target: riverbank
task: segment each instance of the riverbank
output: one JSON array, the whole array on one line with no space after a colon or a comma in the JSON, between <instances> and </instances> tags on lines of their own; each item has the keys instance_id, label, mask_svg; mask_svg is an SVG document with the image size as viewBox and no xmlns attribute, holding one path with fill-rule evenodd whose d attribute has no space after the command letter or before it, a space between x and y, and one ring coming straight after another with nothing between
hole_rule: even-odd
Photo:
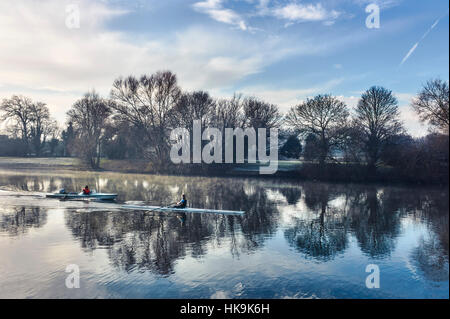
<instances>
[{"instance_id":1,"label":"riverbank","mask_svg":"<svg viewBox=\"0 0 450 319\"><path fill-rule=\"evenodd\" d=\"M165 171L156 171L148 161L142 160L117 160L101 159L101 169L94 170L77 158L31 158L9 157L0 157L0 169L9 170L41 170L114 172L132 174L162 174L180 176L248 177L273 178L307 181L325 181L332 182L401 184L420 185L448 185L448 167L438 174L434 174L432 179L425 169L412 176L386 166L380 166L375 174L369 172L365 166L356 164L342 164L330 163L321 168L318 164L298 161L278 161L278 168L275 174L265 175L260 175L260 168L265 165L260 164L214 165L175 165Z\"/></svg>"},{"instance_id":2,"label":"riverbank","mask_svg":"<svg viewBox=\"0 0 450 319\"><path fill-rule=\"evenodd\" d=\"M0 157L0 169L17 170L37 170L41 169L45 170L52 169L59 170L82 171L94 171L94 170L77 158L63 157L37 158L32 157L28 158L22 157ZM140 173L149 174L154 173L151 169L146 161L142 161L112 160L101 160L101 169L95 171L106 171L126 173Z\"/></svg>"}]
</instances>

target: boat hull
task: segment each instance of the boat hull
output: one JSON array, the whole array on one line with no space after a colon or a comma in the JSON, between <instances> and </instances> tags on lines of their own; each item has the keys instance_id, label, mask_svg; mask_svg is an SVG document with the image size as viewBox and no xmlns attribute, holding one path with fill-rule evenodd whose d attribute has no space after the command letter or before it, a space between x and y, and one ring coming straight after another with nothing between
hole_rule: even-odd
<instances>
[{"instance_id":1,"label":"boat hull","mask_svg":"<svg viewBox=\"0 0 450 319\"><path fill-rule=\"evenodd\" d=\"M222 214L227 215L242 215L246 212L242 211L219 210L206 209L190 208L178 208L168 207L150 206L128 205L124 205L120 207L123 209L136 210L150 211L161 212L165 212L200 213Z\"/></svg>"},{"instance_id":2,"label":"boat hull","mask_svg":"<svg viewBox=\"0 0 450 319\"><path fill-rule=\"evenodd\" d=\"M72 194L68 193L70 194L50 194L46 195L46 198L61 199L89 199L110 200L114 200L117 198L117 194L110 194L98 193L87 195L78 194L74 193Z\"/></svg>"}]
</instances>

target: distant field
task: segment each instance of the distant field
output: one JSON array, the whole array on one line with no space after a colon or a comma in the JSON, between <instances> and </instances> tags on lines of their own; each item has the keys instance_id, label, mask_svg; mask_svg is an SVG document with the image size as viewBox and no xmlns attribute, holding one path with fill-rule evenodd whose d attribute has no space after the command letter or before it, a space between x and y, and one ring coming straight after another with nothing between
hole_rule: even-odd
<instances>
[{"instance_id":1,"label":"distant field","mask_svg":"<svg viewBox=\"0 0 450 319\"><path fill-rule=\"evenodd\" d=\"M8 157L0 157L0 168L5 169L46 169L77 170L91 170L77 158L30 158ZM117 160L101 159L101 170L135 173L151 173L151 166L149 162L140 160ZM278 171L289 171L298 170L302 165L302 161L278 161ZM260 166L267 166L259 163L253 164L243 164L233 170L237 172L255 172L259 170Z\"/></svg>"},{"instance_id":2,"label":"distant field","mask_svg":"<svg viewBox=\"0 0 450 319\"><path fill-rule=\"evenodd\" d=\"M0 167L5 168L12 168L10 169L19 168L47 168L51 167L68 168L72 168L76 167L81 168L82 166L79 160L75 158L30 158L8 157L0 157Z\"/></svg>"},{"instance_id":3,"label":"distant field","mask_svg":"<svg viewBox=\"0 0 450 319\"><path fill-rule=\"evenodd\" d=\"M300 169L303 164L303 162L301 161L289 160L279 160L278 163L278 171L292 171ZM254 171L258 171L261 166L267 166L267 164L262 164L258 163L252 164L245 164L241 165L237 168L234 169L234 171L249 172Z\"/></svg>"},{"instance_id":4,"label":"distant field","mask_svg":"<svg viewBox=\"0 0 450 319\"><path fill-rule=\"evenodd\" d=\"M0 169L25 169L44 170L49 169L68 170L89 171L93 170L77 158L30 158L8 157L0 157ZM147 168L148 162L144 161L122 160L112 160L102 159L101 164L101 170L115 171L120 172L143 172L141 173L150 172Z\"/></svg>"}]
</instances>

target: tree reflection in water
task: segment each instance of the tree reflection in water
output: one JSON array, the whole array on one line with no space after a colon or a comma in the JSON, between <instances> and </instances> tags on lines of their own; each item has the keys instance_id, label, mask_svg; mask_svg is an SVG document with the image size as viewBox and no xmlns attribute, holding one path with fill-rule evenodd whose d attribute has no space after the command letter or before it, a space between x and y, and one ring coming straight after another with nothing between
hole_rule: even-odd
<instances>
[{"instance_id":1,"label":"tree reflection in water","mask_svg":"<svg viewBox=\"0 0 450 319\"><path fill-rule=\"evenodd\" d=\"M347 246L347 222L344 214L342 208L338 207L329 206L329 202L338 196L337 190L330 185L321 183L313 184L308 183L304 186L303 191L305 196L304 201L308 209L313 213L313 217L304 218L300 217L295 220L292 227L285 230L285 236L288 242L295 247L300 252L307 256L315 258L319 260L328 260L332 258L340 252L344 251Z\"/></svg>"},{"instance_id":2,"label":"tree reflection in water","mask_svg":"<svg viewBox=\"0 0 450 319\"><path fill-rule=\"evenodd\" d=\"M285 197L288 204L291 205L296 205L299 201L301 198L301 194L302 194L298 187L284 187L280 188L280 193Z\"/></svg>"},{"instance_id":3,"label":"tree reflection in water","mask_svg":"<svg viewBox=\"0 0 450 319\"><path fill-rule=\"evenodd\" d=\"M1 211L0 218L0 232L4 232L11 236L16 236L27 233L30 228L38 228L42 227L46 224L47 220L47 211L37 207L15 207L13 208L7 208Z\"/></svg>"},{"instance_id":4,"label":"tree reflection in water","mask_svg":"<svg viewBox=\"0 0 450 319\"><path fill-rule=\"evenodd\" d=\"M402 232L402 224L405 220L424 226L428 235L420 241L410 255L410 263L432 280L448 280L448 250L449 245L448 224L448 189L426 188L384 187L365 185L351 185L305 182L299 184L272 180L132 175L79 173L75 176L68 174L58 176L0 175L0 184L12 189L47 192L54 191L63 186L70 191L79 189L86 184L99 191L119 193L121 201L137 201L152 205L166 205L177 200L182 192L187 193L189 206L216 209L243 210L247 212L242 216L229 216L205 214L187 214L109 211L101 212L77 212L67 209L64 222L85 249L107 248L110 259L115 266L126 271L145 270L164 276L173 274L176 261L187 256L201 258L217 247L226 247L234 258L238 258L243 254L252 254L261 249L278 231L282 229L286 241L302 255L318 261L330 261L347 250L350 238L355 238L361 251L371 258L384 259L391 255ZM30 227L41 227L46 221L46 212L35 208L21 208L13 211L4 211L0 216L0 231L15 235L26 231ZM289 223L281 224L286 210L291 212Z\"/></svg>"},{"instance_id":5,"label":"tree reflection in water","mask_svg":"<svg viewBox=\"0 0 450 319\"><path fill-rule=\"evenodd\" d=\"M361 250L372 258L382 258L389 255L395 247L395 242L400 232L400 222L401 212L394 192L379 192L374 188L369 188L362 194L358 196L356 200L350 199L349 215L351 216L351 226L360 246Z\"/></svg>"},{"instance_id":6,"label":"tree reflection in water","mask_svg":"<svg viewBox=\"0 0 450 319\"><path fill-rule=\"evenodd\" d=\"M304 197L304 203L313 217L309 214L300 214L285 232L286 239L300 252L307 256L320 260L329 260L346 249L348 236L352 234L356 237L360 250L372 258L384 258L390 255L396 246L396 241L401 231L401 219L420 212L422 218L433 225L431 230L438 235L442 250L441 254L446 261L448 267L448 190L440 192L428 190L425 194L422 189L380 188L351 185L343 185L316 183L305 183L303 187ZM442 196L447 200L443 201Z\"/></svg>"},{"instance_id":7,"label":"tree reflection in water","mask_svg":"<svg viewBox=\"0 0 450 319\"><path fill-rule=\"evenodd\" d=\"M149 270L161 275L168 275L173 273L174 264L177 259L182 258L188 254L195 258L200 258L208 253L208 244L212 242L219 247L231 242L230 247L231 254L238 257L241 252L248 253L261 247L268 236L276 231L278 212L275 206L271 205L264 190L260 186L246 192L245 184L233 182L216 181L200 185L185 185L193 194L190 201L191 205L198 207L208 207L214 209L244 209L248 212L242 217L217 215L213 214L186 214L146 212L80 212L68 211L65 216L66 224L76 238L79 239L83 248L95 249L101 246L109 247L109 255L114 265L129 272L136 267L141 270ZM166 194L171 193L167 188L162 187L151 189ZM222 198L233 198L232 202L225 202ZM181 189L183 185L170 186ZM152 196L160 196L155 192ZM242 235L237 235L238 229Z\"/></svg>"},{"instance_id":8,"label":"tree reflection in water","mask_svg":"<svg viewBox=\"0 0 450 319\"><path fill-rule=\"evenodd\" d=\"M419 241L419 245L411 253L412 264L428 279L434 281L449 281L449 211L448 190L426 192L416 200L417 205L411 213L420 222L425 222L430 229L426 237L422 237Z\"/></svg>"},{"instance_id":9,"label":"tree reflection in water","mask_svg":"<svg viewBox=\"0 0 450 319\"><path fill-rule=\"evenodd\" d=\"M415 267L421 271L428 280L435 281L449 281L449 271L448 256L443 252L443 248L440 242L436 236L432 236L431 238L427 239L421 238L418 248L415 248L411 254L411 258Z\"/></svg>"}]
</instances>

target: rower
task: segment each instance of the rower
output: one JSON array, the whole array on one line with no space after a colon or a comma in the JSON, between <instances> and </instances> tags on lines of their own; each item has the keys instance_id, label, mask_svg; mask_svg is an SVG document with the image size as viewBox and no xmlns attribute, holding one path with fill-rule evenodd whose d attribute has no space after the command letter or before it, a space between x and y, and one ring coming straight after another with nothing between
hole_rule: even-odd
<instances>
[{"instance_id":1,"label":"rower","mask_svg":"<svg viewBox=\"0 0 450 319\"><path fill-rule=\"evenodd\" d=\"M83 190L82 189L83 195L90 195L91 193L90 189L89 191L89 187L87 184Z\"/></svg>"},{"instance_id":2,"label":"rower","mask_svg":"<svg viewBox=\"0 0 450 319\"><path fill-rule=\"evenodd\" d=\"M175 208L179 208L181 209L186 208L187 204L187 202L185 194L182 194L182 197L181 201L180 201L174 206L172 207Z\"/></svg>"}]
</instances>

